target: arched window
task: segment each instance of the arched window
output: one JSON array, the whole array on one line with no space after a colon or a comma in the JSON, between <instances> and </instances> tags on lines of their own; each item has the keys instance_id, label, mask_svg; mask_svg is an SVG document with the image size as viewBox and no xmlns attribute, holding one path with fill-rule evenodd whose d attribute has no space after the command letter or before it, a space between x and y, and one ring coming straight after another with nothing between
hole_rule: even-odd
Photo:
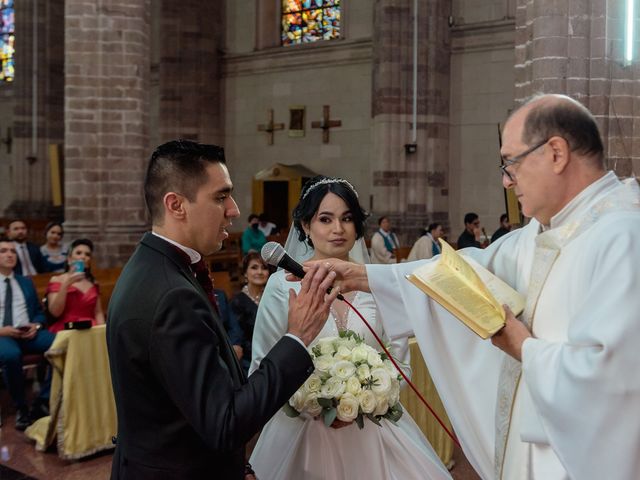
<instances>
[{"instance_id":1,"label":"arched window","mask_svg":"<svg viewBox=\"0 0 640 480\"><path fill-rule=\"evenodd\" d=\"M0 75L0 82L10 82L14 80L15 71L14 64L15 21L14 14L14 0L0 0L0 60L1 64Z\"/></svg>"},{"instance_id":2,"label":"arched window","mask_svg":"<svg viewBox=\"0 0 640 480\"><path fill-rule=\"evenodd\" d=\"M282 0L281 35L282 45L288 45L313 42L321 40L330 40L340 38L341 0Z\"/></svg>"}]
</instances>

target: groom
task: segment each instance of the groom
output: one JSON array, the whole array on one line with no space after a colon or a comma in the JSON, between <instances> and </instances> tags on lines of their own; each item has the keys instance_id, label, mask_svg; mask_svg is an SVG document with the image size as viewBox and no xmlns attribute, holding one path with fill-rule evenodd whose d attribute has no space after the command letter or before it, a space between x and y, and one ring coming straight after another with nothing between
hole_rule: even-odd
<instances>
[{"instance_id":1,"label":"groom","mask_svg":"<svg viewBox=\"0 0 640 480\"><path fill-rule=\"evenodd\" d=\"M107 338L113 387L118 415L118 435L111 476L113 480L242 479L251 469L245 465L245 444L291 396L315 369L306 347L321 330L328 316L330 305L339 292L324 294L336 275L323 266L314 269L305 277L299 294L289 293L288 333L279 340L249 379L245 377L219 318L211 281L203 257L217 251L228 234L226 229L240 213L231 193L233 187L226 167L222 148L188 141L173 141L158 147L151 157L144 184L145 198L152 221L152 232L146 234L121 274L110 301L107 328Z\"/></svg>"}]
</instances>

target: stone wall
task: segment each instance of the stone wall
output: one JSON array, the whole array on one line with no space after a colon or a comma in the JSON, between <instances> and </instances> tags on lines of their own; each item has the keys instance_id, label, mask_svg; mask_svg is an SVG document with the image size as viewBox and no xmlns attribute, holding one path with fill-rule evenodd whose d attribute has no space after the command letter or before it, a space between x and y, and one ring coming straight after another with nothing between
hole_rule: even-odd
<instances>
[{"instance_id":1,"label":"stone wall","mask_svg":"<svg viewBox=\"0 0 640 480\"><path fill-rule=\"evenodd\" d=\"M126 261L147 225L141 186L147 157L149 153L148 136L150 37L150 0L104 0L98 4L88 0L67 0L65 7L65 175L66 199L65 203L66 229L69 237L84 235L96 241L98 263L102 266L118 265Z\"/></svg>"},{"instance_id":2,"label":"stone wall","mask_svg":"<svg viewBox=\"0 0 640 480\"><path fill-rule=\"evenodd\" d=\"M613 0L595 0L576 2L565 2L550 0L531 1L519 0L516 19L516 72L515 99L518 104L534 93L561 93L570 95L585 104L596 116L604 140L610 168L614 168L619 175L626 176L632 174L640 153L640 96L639 69L637 61L630 65L625 65L623 53L625 28L625 2ZM636 39L635 46L636 53L640 44ZM636 27L638 14L636 9Z\"/></svg>"}]
</instances>

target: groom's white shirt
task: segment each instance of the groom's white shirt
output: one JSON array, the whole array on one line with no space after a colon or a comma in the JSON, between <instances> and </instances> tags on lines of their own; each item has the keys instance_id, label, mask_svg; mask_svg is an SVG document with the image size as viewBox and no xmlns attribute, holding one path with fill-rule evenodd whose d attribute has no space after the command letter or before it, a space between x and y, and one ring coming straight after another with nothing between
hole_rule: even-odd
<instances>
[{"instance_id":1,"label":"groom's white shirt","mask_svg":"<svg viewBox=\"0 0 640 480\"><path fill-rule=\"evenodd\" d=\"M542 286L533 318L533 337L523 344L523 374L513 406L503 473L504 480L536 479L552 480L568 478L590 480L606 478L637 479L640 468L640 394L640 357L637 353L640 337L640 196L637 182L622 183L610 172L583 191L552 219L550 228L541 235L559 244L560 252ZM495 416L499 373L504 354L488 341L484 341L403 278L421 263L415 262L389 266L367 265L369 284L381 312L387 334L392 337L415 334L432 376L469 460L484 479L494 478ZM529 290L536 240L543 228L533 219L526 227L513 231L485 249L464 249L463 254L471 256L526 296Z\"/></svg>"}]
</instances>

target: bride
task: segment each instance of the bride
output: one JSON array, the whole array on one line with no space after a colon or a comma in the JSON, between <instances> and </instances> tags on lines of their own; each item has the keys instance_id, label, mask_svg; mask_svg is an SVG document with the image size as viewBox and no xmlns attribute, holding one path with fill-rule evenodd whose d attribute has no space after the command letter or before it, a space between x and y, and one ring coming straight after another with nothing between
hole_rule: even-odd
<instances>
[{"instance_id":1,"label":"bride","mask_svg":"<svg viewBox=\"0 0 640 480\"><path fill-rule=\"evenodd\" d=\"M329 429L322 420L299 417L290 419L280 410L263 429L250 460L260 480L304 479L308 480L331 479L369 479L374 480L451 479L449 474L422 433L406 411L396 425L382 418L380 427L366 419L362 431L355 423L344 423L336 420ZM369 260L363 240L366 213L359 204L356 191L350 183L343 179L318 176L309 181L303 189L299 203L293 212L294 227L289 234L286 249L291 256L298 260L333 258L363 262ZM281 270L270 276L258 310L253 339L253 356L250 372L255 371L266 354L287 330L287 317L289 289L299 290L299 284L285 280L285 272ZM380 351L379 346L365 325L343 302L336 300L331 308L331 313L324 327L312 345L320 338L338 335L339 330L350 329L364 337L368 344ZM386 339L374 300L369 293L351 292L345 296L365 317L380 336ZM407 365L405 373L409 374L409 351L406 338L390 342L390 351L396 359Z\"/></svg>"}]
</instances>

